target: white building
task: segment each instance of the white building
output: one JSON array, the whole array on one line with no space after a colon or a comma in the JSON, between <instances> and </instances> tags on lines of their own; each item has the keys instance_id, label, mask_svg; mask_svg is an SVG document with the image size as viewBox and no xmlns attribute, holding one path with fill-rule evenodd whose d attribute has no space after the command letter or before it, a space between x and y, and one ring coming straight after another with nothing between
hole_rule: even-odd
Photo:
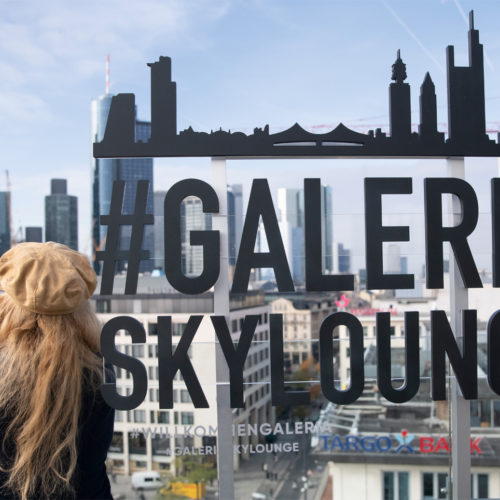
<instances>
[{"instance_id":1,"label":"white building","mask_svg":"<svg viewBox=\"0 0 500 500\"><path fill-rule=\"evenodd\" d=\"M213 295L209 294L190 298L179 294L163 293L169 287L165 279L144 278L139 281L143 288L157 290L152 294L139 293L133 297L122 295L96 296L96 308L100 319L105 322L114 317L123 314L133 316L144 325L147 336L146 344L132 344L130 336L123 330L116 335L116 344L121 351L137 358L146 366L148 377L148 391L144 402L137 408L131 411L116 411L114 439L108 454L115 472L128 474L142 470L157 470L175 473L176 449L210 447L206 460L216 460L217 425L216 376L215 361L216 335L209 317L213 310ZM233 409L233 425L274 423L274 410L271 406L269 376L269 322L270 306L265 305L263 295L250 293L243 297L238 297L231 301L231 311L228 318L228 326L234 341L238 342L245 315L258 315L259 319L243 372L245 408ZM195 409L179 371L174 381L174 408L160 410L158 400L157 324L159 315L172 317L172 340L174 348L180 339L191 314L205 314L189 350L190 359L209 405L208 409ZM132 381L130 372L115 367L118 390L124 395L132 393ZM234 444L257 444L259 437L245 435L234 438ZM235 467L248 456L242 453L234 456ZM116 277L118 290L122 286L121 277Z\"/></svg>"}]
</instances>

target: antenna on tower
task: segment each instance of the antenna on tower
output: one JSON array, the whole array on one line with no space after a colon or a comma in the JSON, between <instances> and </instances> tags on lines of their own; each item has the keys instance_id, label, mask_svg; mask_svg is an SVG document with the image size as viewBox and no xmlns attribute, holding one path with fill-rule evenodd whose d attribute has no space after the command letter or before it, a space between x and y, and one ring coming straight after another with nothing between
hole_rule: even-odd
<instances>
[{"instance_id":1,"label":"antenna on tower","mask_svg":"<svg viewBox=\"0 0 500 500\"><path fill-rule=\"evenodd\" d=\"M110 82L110 78L109 80L110 72L110 58L109 54L107 55L106 56L105 75L105 94L109 96Z\"/></svg>"}]
</instances>

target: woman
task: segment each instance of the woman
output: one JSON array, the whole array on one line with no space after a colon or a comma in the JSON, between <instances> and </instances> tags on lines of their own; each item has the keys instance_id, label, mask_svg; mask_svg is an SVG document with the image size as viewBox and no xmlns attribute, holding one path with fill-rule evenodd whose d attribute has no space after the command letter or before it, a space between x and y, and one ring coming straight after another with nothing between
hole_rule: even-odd
<instances>
[{"instance_id":1,"label":"woman","mask_svg":"<svg viewBox=\"0 0 500 500\"><path fill-rule=\"evenodd\" d=\"M0 259L0 287L4 292L0 298L0 498L7 499L100 498L112 498L105 467L106 453L112 438L114 414L101 398L99 388L102 378L102 359L98 357L100 325L90 307L88 299L96 288L96 278L87 258L63 245L51 243L23 243L6 252Z\"/></svg>"}]
</instances>

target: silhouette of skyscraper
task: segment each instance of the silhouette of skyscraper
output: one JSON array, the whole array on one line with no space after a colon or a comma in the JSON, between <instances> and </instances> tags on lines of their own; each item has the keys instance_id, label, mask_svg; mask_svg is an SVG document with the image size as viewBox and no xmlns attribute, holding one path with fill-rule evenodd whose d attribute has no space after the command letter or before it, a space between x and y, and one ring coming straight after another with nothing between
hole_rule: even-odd
<instances>
[{"instance_id":1,"label":"silhouette of skyscraper","mask_svg":"<svg viewBox=\"0 0 500 500\"><path fill-rule=\"evenodd\" d=\"M422 139L428 142L443 142L444 138L444 134L437 131L437 109L435 87L428 71L420 88L420 118L419 133Z\"/></svg>"},{"instance_id":2,"label":"silhouette of skyscraper","mask_svg":"<svg viewBox=\"0 0 500 500\"><path fill-rule=\"evenodd\" d=\"M0 255L1 255L11 248L11 237L9 215L9 200L8 202L9 193L2 191L0 194Z\"/></svg>"},{"instance_id":3,"label":"silhouette of skyscraper","mask_svg":"<svg viewBox=\"0 0 500 500\"><path fill-rule=\"evenodd\" d=\"M93 177L92 230L92 236L94 245L93 258L95 271L100 272L100 263L95 261L95 250L104 249L107 227L99 224L99 216L109 214L113 181L118 180L126 181L122 213L133 214L135 205L135 198L138 180L150 180L146 212L153 215L153 158L105 159L92 159ZM104 135L113 95L107 94L91 102L91 134L92 142L101 141ZM143 249L150 251L150 260L140 262L140 272L151 271L154 266L153 260L154 250L154 231L152 225L147 225L144 229ZM134 134L134 140L148 142L151 132L151 123L135 119ZM130 247L131 226L123 226L121 229L120 246L123 250ZM124 270L126 262L118 262L117 270Z\"/></svg>"},{"instance_id":4,"label":"silhouette of skyscraper","mask_svg":"<svg viewBox=\"0 0 500 500\"><path fill-rule=\"evenodd\" d=\"M410 91L410 85L404 82L407 76L406 71L406 66L403 62L400 56L400 50L398 50L396 60L392 67L392 79L395 82L390 84L389 95L390 127L390 134L393 139L399 141L408 141L411 136L411 114Z\"/></svg>"},{"instance_id":5,"label":"silhouette of skyscraper","mask_svg":"<svg viewBox=\"0 0 500 500\"><path fill-rule=\"evenodd\" d=\"M470 27L468 34L469 65L465 67L457 67L454 63L454 46L447 46L448 103L448 115L449 137L450 142L469 145L487 141L485 118L484 79L483 46L479 42L479 31L474 29L474 20L472 10L469 15Z\"/></svg>"},{"instance_id":6,"label":"silhouette of skyscraper","mask_svg":"<svg viewBox=\"0 0 500 500\"><path fill-rule=\"evenodd\" d=\"M75 250L78 250L78 201L76 196L67 195L67 183L66 179L51 179L51 194L45 197L45 231L46 241L52 241L66 245Z\"/></svg>"},{"instance_id":7,"label":"silhouette of skyscraper","mask_svg":"<svg viewBox=\"0 0 500 500\"><path fill-rule=\"evenodd\" d=\"M159 61L154 63L147 63L151 70L151 142L161 142L175 137L177 133L176 118L176 83L172 82L171 73L171 57L160 56Z\"/></svg>"}]
</instances>

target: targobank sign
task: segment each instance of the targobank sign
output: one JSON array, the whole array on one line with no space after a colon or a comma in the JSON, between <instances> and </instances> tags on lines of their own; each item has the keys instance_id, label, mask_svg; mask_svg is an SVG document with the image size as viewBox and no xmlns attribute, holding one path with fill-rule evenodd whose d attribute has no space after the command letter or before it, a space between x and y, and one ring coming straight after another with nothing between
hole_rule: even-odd
<instances>
[{"instance_id":1,"label":"targobank sign","mask_svg":"<svg viewBox=\"0 0 500 500\"><path fill-rule=\"evenodd\" d=\"M403 429L399 434L387 435L365 435L361 436L355 435L341 435L337 434L333 435L321 434L319 437L319 449L324 451L333 452L359 452L382 453L421 453L430 454L445 453L449 454L451 445L447 437L442 436L440 437L424 435L422 436L416 436ZM470 453L483 454L480 445L482 440L481 436L470 439Z\"/></svg>"}]
</instances>

